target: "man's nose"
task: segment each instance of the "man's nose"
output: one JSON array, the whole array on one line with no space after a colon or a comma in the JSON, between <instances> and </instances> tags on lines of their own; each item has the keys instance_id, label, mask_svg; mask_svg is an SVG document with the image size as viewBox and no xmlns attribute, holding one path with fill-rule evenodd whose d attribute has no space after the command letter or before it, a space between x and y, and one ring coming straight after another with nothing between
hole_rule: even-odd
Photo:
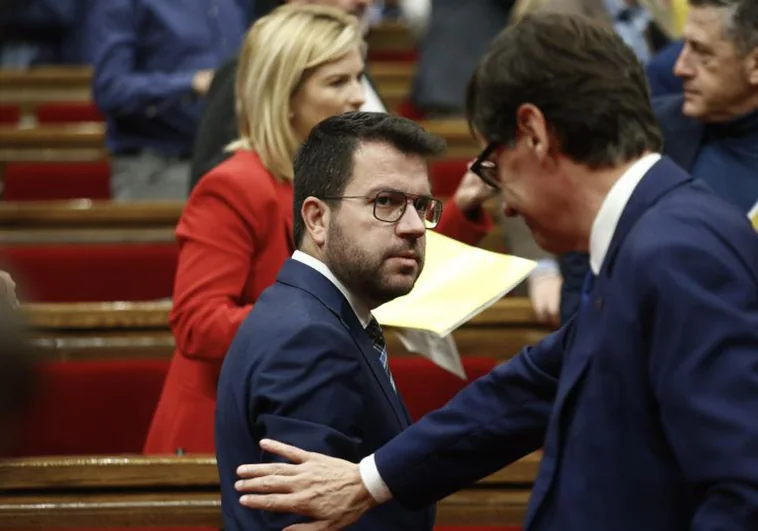
<instances>
[{"instance_id":1,"label":"man's nose","mask_svg":"<svg viewBox=\"0 0 758 531\"><path fill-rule=\"evenodd\" d=\"M418 237L423 236L426 230L426 224L423 216L412 205L408 205L405 211L396 225L396 229L399 235L410 236Z\"/></svg>"}]
</instances>

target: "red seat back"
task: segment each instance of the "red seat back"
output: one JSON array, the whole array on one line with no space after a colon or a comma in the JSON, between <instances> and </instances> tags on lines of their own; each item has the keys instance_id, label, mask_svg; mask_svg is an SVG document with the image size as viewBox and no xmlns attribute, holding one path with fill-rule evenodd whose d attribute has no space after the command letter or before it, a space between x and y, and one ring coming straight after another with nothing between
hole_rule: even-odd
<instances>
[{"instance_id":1,"label":"red seat back","mask_svg":"<svg viewBox=\"0 0 758 531\"><path fill-rule=\"evenodd\" d=\"M0 104L0 125L17 125L21 118L21 111L19 107L15 105L5 104Z\"/></svg>"},{"instance_id":2,"label":"red seat back","mask_svg":"<svg viewBox=\"0 0 758 531\"><path fill-rule=\"evenodd\" d=\"M38 106L36 112L37 122L40 124L57 124L91 122L101 122L105 120L103 115L94 102L58 102L54 103L43 103Z\"/></svg>"},{"instance_id":3,"label":"red seat back","mask_svg":"<svg viewBox=\"0 0 758 531\"><path fill-rule=\"evenodd\" d=\"M46 362L38 365L35 395L25 415L17 443L11 452L12 456L64 455L141 453L148 428L168 370L169 360L109 360L105 361L84 361Z\"/></svg>"},{"instance_id":4,"label":"red seat back","mask_svg":"<svg viewBox=\"0 0 758 531\"><path fill-rule=\"evenodd\" d=\"M438 197L452 197L468 169L468 165L469 161L465 159L445 159L431 163L429 171L432 188L434 195Z\"/></svg>"},{"instance_id":5,"label":"red seat back","mask_svg":"<svg viewBox=\"0 0 758 531\"><path fill-rule=\"evenodd\" d=\"M58 245L9 245L0 250L0 262L15 278L21 292L20 297L27 302L69 302L134 301L167 298L171 296L178 255L178 245L171 243L156 244Z\"/></svg>"},{"instance_id":6,"label":"red seat back","mask_svg":"<svg viewBox=\"0 0 758 531\"><path fill-rule=\"evenodd\" d=\"M64 200L69 199L84 198L104 200L110 199L110 164L106 161L99 162L65 163L10 163L5 166L4 175L4 199L8 201Z\"/></svg>"},{"instance_id":7,"label":"red seat back","mask_svg":"<svg viewBox=\"0 0 758 531\"><path fill-rule=\"evenodd\" d=\"M463 380L452 374L440 368L427 359L419 357L394 357L390 356L390 366L397 388L403 397L412 420L416 421L424 415L443 406L458 392L470 382L490 372L497 365L497 360L489 357L469 357L463 358L463 364L468 380Z\"/></svg>"}]
</instances>

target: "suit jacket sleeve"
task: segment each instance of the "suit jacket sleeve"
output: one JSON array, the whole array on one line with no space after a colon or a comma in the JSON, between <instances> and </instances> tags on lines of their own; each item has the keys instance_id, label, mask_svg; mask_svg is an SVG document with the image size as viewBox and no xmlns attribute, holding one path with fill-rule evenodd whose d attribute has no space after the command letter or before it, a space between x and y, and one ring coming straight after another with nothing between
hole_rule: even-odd
<instances>
[{"instance_id":1,"label":"suit jacket sleeve","mask_svg":"<svg viewBox=\"0 0 758 531\"><path fill-rule=\"evenodd\" d=\"M526 349L510 361L497 367L490 373L467 386L443 408L427 415L376 452L375 461L380 475L397 501L408 509L418 509L463 488L542 446L557 387L565 343L573 328L573 321L534 347Z\"/></svg>"},{"instance_id":2,"label":"suit jacket sleeve","mask_svg":"<svg viewBox=\"0 0 758 531\"><path fill-rule=\"evenodd\" d=\"M356 346L345 331L329 325L320 323L308 326L295 333L272 353L251 384L252 394L249 405L256 439L267 437L313 451L355 462L362 457L360 450L362 440L359 428L362 424L364 394L360 376L362 372ZM271 530L279 530L293 523L307 521L304 517L290 514L265 513ZM277 456L265 453L261 456L261 462L283 461Z\"/></svg>"},{"instance_id":3,"label":"suit jacket sleeve","mask_svg":"<svg viewBox=\"0 0 758 531\"><path fill-rule=\"evenodd\" d=\"M753 529L758 521L758 273L754 259L746 260L710 232L682 229L669 225L667 231L686 235L676 242L665 242L646 254L640 253L641 260L654 256L656 276L639 286L638 292L646 294L652 302L648 307L657 309L649 321L653 331L650 365L650 375L654 393L660 405L660 421L679 466L692 488L696 510L689 528L693 531L721 530L730 531ZM645 271L646 263L640 262L638 268ZM755 245L746 238L745 245Z\"/></svg>"},{"instance_id":4,"label":"suit jacket sleeve","mask_svg":"<svg viewBox=\"0 0 758 531\"><path fill-rule=\"evenodd\" d=\"M239 326L253 305L243 304L242 299L252 262L256 255L255 232L265 230L265 226L258 221L248 205L240 202L245 193L231 176L218 174L201 183L188 200L177 229L180 250L174 289L174 304L171 316L171 325L180 353L191 358L222 360Z\"/></svg>"},{"instance_id":5,"label":"suit jacket sleeve","mask_svg":"<svg viewBox=\"0 0 758 531\"><path fill-rule=\"evenodd\" d=\"M450 200L444 207L443 213L438 225L435 230L441 234L470 245L475 245L493 228L493 221L483 208L477 209L470 218L458 208L454 201Z\"/></svg>"}]
</instances>

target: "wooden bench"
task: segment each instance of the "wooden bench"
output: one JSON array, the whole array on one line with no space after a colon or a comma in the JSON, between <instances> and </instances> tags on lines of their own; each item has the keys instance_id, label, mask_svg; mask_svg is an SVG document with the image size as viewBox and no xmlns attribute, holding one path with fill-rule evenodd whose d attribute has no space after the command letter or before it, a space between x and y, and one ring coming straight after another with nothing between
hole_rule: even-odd
<instances>
[{"instance_id":1,"label":"wooden bench","mask_svg":"<svg viewBox=\"0 0 758 531\"><path fill-rule=\"evenodd\" d=\"M26 129L4 126L0 128L0 163L14 161L91 161L102 160L108 156L105 146L105 125L100 123L88 123L86 124L47 125ZM448 144L444 158L472 158L478 154L479 148L473 139L465 122L458 120L429 120L422 123L426 130L444 138Z\"/></svg>"},{"instance_id":2,"label":"wooden bench","mask_svg":"<svg viewBox=\"0 0 758 531\"><path fill-rule=\"evenodd\" d=\"M170 301L152 302L79 303L69 304L24 304L25 314L34 331L35 342L39 348L42 359L57 360L93 360L131 358L169 358L176 344L168 327L168 315L171 305ZM535 317L529 299L507 296L455 331L453 335L462 356L490 356L500 360L507 360L525 346L536 343L551 331L551 327L538 323ZM387 329L388 349L392 356L405 356L412 355L405 350L394 331Z\"/></svg>"},{"instance_id":3,"label":"wooden bench","mask_svg":"<svg viewBox=\"0 0 758 531\"><path fill-rule=\"evenodd\" d=\"M27 458L0 460L0 529L47 529L155 526L221 526L219 486L215 458L211 456L170 457L123 456L74 456L55 458ZM521 525L532 485L539 465L539 455L531 454L476 485L445 498L438 504L437 525Z\"/></svg>"},{"instance_id":4,"label":"wooden bench","mask_svg":"<svg viewBox=\"0 0 758 531\"><path fill-rule=\"evenodd\" d=\"M56 67L47 66L33 68L26 70L4 69L0 71L0 103L7 104L15 104L21 107L23 114L33 114L34 110L38 104L48 102L87 102L92 100L91 89L92 68L87 66L78 66Z\"/></svg>"}]
</instances>

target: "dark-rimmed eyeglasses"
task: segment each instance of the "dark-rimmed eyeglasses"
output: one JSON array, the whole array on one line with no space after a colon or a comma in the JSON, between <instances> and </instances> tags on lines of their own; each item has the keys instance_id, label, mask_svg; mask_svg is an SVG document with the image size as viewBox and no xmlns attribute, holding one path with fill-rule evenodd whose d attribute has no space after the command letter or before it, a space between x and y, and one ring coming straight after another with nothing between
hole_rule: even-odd
<instances>
[{"instance_id":1,"label":"dark-rimmed eyeglasses","mask_svg":"<svg viewBox=\"0 0 758 531\"><path fill-rule=\"evenodd\" d=\"M438 223L442 213L443 206L441 201L428 196L411 194L395 190L382 190L371 196L334 196L320 197L325 200L362 199L373 205L373 214L376 219L388 223L397 223L403 216L409 203L412 203L417 213L425 222L426 228L434 228Z\"/></svg>"},{"instance_id":2,"label":"dark-rimmed eyeglasses","mask_svg":"<svg viewBox=\"0 0 758 531\"><path fill-rule=\"evenodd\" d=\"M470 171L474 173L486 183L493 188L500 189L500 183L497 165L494 161L490 160L491 155L498 150L502 143L495 141L488 144L471 166Z\"/></svg>"}]
</instances>

